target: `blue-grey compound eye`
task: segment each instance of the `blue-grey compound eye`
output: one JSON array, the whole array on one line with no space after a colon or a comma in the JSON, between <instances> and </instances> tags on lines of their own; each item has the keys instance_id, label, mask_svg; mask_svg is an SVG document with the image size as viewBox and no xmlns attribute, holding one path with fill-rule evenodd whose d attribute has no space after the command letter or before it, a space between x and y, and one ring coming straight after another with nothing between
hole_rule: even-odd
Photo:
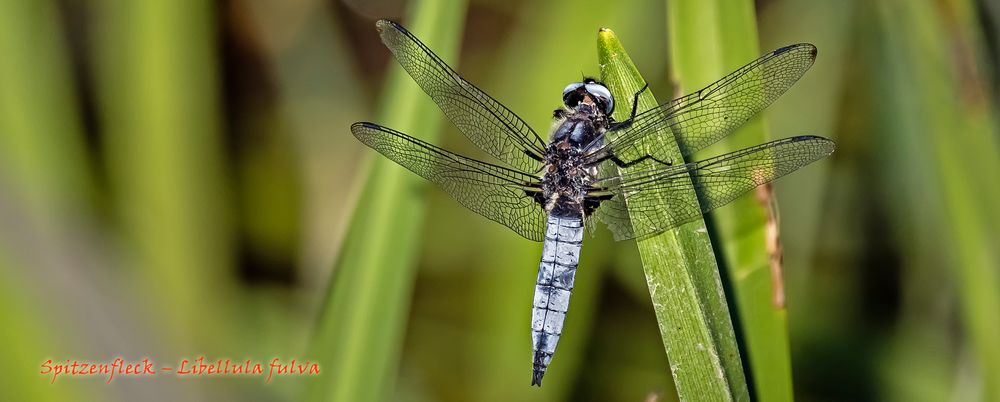
<instances>
[{"instance_id":1,"label":"blue-grey compound eye","mask_svg":"<svg viewBox=\"0 0 1000 402\"><path fill-rule=\"evenodd\" d=\"M591 84L586 84L586 90L591 94L601 99L605 103L606 107L605 113L609 115L613 113L614 107L614 101L613 97L608 89L604 85L593 83L589 83Z\"/></svg>"},{"instance_id":2,"label":"blue-grey compound eye","mask_svg":"<svg viewBox=\"0 0 1000 402\"><path fill-rule=\"evenodd\" d=\"M566 95L584 85L584 83L580 82L574 82L576 83L571 83L566 86L563 91L563 96L565 99Z\"/></svg>"}]
</instances>

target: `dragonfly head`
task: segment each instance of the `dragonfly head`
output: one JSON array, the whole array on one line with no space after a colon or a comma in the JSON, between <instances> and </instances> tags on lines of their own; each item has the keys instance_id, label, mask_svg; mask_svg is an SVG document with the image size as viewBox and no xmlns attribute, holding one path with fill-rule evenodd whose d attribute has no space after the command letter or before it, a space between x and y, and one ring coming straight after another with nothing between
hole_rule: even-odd
<instances>
[{"instance_id":1,"label":"dragonfly head","mask_svg":"<svg viewBox=\"0 0 1000 402\"><path fill-rule=\"evenodd\" d=\"M571 83L564 88L563 95L563 100L565 105L572 109L582 102L589 100L597 105L599 109L607 115L611 115L614 110L614 99L609 89L602 83L592 78L586 78L581 82Z\"/></svg>"}]
</instances>

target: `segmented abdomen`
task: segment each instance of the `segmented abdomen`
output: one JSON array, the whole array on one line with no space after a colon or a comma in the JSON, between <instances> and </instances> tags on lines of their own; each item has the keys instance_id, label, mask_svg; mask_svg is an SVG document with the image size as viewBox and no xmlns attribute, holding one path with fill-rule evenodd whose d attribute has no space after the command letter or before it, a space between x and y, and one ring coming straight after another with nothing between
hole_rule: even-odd
<instances>
[{"instance_id":1,"label":"segmented abdomen","mask_svg":"<svg viewBox=\"0 0 1000 402\"><path fill-rule=\"evenodd\" d=\"M583 219L579 216L557 216L549 215L541 260L535 289L532 316L532 334L534 355L532 385L539 385L555 351L562 329L578 264L583 235Z\"/></svg>"}]
</instances>

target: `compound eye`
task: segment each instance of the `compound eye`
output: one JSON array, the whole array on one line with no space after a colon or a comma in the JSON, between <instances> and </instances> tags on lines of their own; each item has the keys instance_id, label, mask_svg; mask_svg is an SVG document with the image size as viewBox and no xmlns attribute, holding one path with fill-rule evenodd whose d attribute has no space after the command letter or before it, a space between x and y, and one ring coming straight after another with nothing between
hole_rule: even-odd
<instances>
[{"instance_id":1,"label":"compound eye","mask_svg":"<svg viewBox=\"0 0 1000 402\"><path fill-rule=\"evenodd\" d=\"M605 113L609 115L613 113L614 107L614 101L613 97L607 87L600 84L593 83L589 84L586 84L586 90L591 94L600 99L605 105Z\"/></svg>"},{"instance_id":2,"label":"compound eye","mask_svg":"<svg viewBox=\"0 0 1000 402\"><path fill-rule=\"evenodd\" d=\"M570 93L574 91L584 85L584 83L577 82L575 83L571 83L564 88L563 92L563 96L564 98Z\"/></svg>"}]
</instances>

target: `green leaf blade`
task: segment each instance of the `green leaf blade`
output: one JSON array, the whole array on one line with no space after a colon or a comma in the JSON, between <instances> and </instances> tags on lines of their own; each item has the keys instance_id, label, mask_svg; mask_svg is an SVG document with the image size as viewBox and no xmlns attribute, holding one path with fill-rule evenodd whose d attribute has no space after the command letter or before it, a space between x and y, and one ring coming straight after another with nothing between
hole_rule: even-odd
<instances>
[{"instance_id":1,"label":"green leaf blade","mask_svg":"<svg viewBox=\"0 0 1000 402\"><path fill-rule=\"evenodd\" d=\"M663 342L668 356L679 397L686 401L748 401L749 396L733 328L720 279L711 242L706 233L704 221L698 220L637 243ZM603 28L598 35L598 56L601 67L602 79L619 99L626 99L643 87L645 82L613 32ZM639 98L639 110L654 108L658 104L648 89ZM678 146L667 131L660 138L670 139L658 145L673 150L676 160L681 160ZM619 119L624 118L629 108L619 108Z\"/></svg>"}]
</instances>

